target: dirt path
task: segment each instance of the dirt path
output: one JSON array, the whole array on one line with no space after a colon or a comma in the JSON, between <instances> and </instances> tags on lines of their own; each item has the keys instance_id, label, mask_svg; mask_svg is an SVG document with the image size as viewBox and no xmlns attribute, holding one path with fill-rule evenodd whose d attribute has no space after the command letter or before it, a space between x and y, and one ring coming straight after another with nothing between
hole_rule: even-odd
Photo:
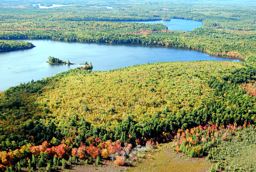
<instances>
[{"instance_id":1,"label":"dirt path","mask_svg":"<svg viewBox=\"0 0 256 172\"><path fill-rule=\"evenodd\" d=\"M129 167L119 167L111 165L101 166L97 167L92 165L87 165L83 166L77 166L73 168L75 169L67 171L70 172L122 172L127 171L127 168Z\"/></svg>"}]
</instances>

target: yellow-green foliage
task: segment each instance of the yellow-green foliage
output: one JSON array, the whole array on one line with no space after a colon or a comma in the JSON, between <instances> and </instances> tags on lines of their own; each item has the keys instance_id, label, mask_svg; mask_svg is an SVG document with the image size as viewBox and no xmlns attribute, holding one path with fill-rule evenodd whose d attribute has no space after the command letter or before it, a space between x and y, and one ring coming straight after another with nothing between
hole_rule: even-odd
<instances>
[{"instance_id":1,"label":"yellow-green foliage","mask_svg":"<svg viewBox=\"0 0 256 172\"><path fill-rule=\"evenodd\" d=\"M52 82L45 87L42 94L37 98L37 102L42 105L49 108L53 116L61 120L68 116L75 114L81 115L94 124L106 124L106 122L115 123L129 115L133 115L138 120L147 120L150 116L162 111L167 110L171 111L175 113L182 110L188 112L200 106L203 100L213 97L213 90L209 87L207 83L210 77L215 76L221 76L228 70L242 67L241 63L223 62L190 62L188 63L164 63L138 66L107 72L97 72L87 73L77 70L70 72L64 76L58 77L57 82Z\"/></svg>"}]
</instances>

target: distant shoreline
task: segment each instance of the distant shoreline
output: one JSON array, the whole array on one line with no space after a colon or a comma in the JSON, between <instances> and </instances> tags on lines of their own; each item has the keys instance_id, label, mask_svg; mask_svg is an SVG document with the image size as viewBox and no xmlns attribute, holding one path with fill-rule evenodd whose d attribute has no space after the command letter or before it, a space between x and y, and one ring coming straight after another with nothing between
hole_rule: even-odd
<instances>
[{"instance_id":1,"label":"distant shoreline","mask_svg":"<svg viewBox=\"0 0 256 172\"><path fill-rule=\"evenodd\" d=\"M35 4L31 5L35 8L43 9L47 9L60 8L63 7L70 6L72 5L58 4L53 4L48 6L44 5L42 5L39 3L40 4Z\"/></svg>"}]
</instances>

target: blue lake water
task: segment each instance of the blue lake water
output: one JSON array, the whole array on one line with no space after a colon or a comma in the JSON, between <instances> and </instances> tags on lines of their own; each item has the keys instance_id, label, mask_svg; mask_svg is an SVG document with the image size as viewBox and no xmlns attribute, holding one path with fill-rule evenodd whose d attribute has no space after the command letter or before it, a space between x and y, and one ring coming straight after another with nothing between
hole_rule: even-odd
<instances>
[{"instance_id":1,"label":"blue lake water","mask_svg":"<svg viewBox=\"0 0 256 172\"><path fill-rule=\"evenodd\" d=\"M172 19L169 21L160 20L156 21L133 21L131 22L136 23L153 24L162 24L168 27L168 30L175 31L192 31L197 28L199 28L204 24L200 21L191 20L179 19ZM129 21L124 21L127 22Z\"/></svg>"},{"instance_id":2,"label":"blue lake water","mask_svg":"<svg viewBox=\"0 0 256 172\"><path fill-rule=\"evenodd\" d=\"M214 57L200 52L180 49L160 48L141 47L131 46L119 46L103 45L93 44L71 43L60 42L41 40L28 41L32 43L37 47L29 50L19 51L4 53L0 53L0 90L4 90L8 88L28 81L41 79L47 77L52 76L58 73L74 68L87 61L92 62L95 70L111 70L134 65L161 62L184 61L197 61L201 60L222 61L233 61L230 59ZM71 66L51 66L46 62L49 56L53 56L65 60L69 60L77 65Z\"/></svg>"}]
</instances>

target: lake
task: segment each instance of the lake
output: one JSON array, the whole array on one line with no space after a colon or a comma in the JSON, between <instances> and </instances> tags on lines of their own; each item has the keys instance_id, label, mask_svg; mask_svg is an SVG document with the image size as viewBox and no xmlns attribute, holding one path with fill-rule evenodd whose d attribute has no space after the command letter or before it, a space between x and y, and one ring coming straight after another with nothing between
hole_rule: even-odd
<instances>
[{"instance_id":1,"label":"lake","mask_svg":"<svg viewBox=\"0 0 256 172\"><path fill-rule=\"evenodd\" d=\"M54 4L47 6L46 6L39 4L33 4L32 6L35 8L43 9L47 9L58 8L70 6L71 5L58 4Z\"/></svg>"},{"instance_id":2,"label":"lake","mask_svg":"<svg viewBox=\"0 0 256 172\"><path fill-rule=\"evenodd\" d=\"M132 21L134 24L135 23L153 24L162 24L168 27L168 30L175 31L192 31L197 28L199 28L204 25L203 24L201 21L190 20L182 19L172 19L168 21L161 20L153 21ZM131 21L122 21L123 22L131 22Z\"/></svg>"},{"instance_id":3,"label":"lake","mask_svg":"<svg viewBox=\"0 0 256 172\"><path fill-rule=\"evenodd\" d=\"M12 86L15 86L21 83L28 82L32 80L37 80L54 75L61 72L74 68L87 61L93 63L94 69L99 71L116 69L124 67L142 64L161 62L184 61L197 61L201 60L224 61L238 61L224 58L220 58L208 55L200 52L187 50L166 48L152 48L148 47L126 46L102 45L94 44L70 43L41 40L28 41L32 43L36 46L34 49L4 53L0 53L0 61L1 59L0 68L0 90L2 91ZM69 60L77 65L71 66L51 66L46 62L49 56L53 56L65 60Z\"/></svg>"}]
</instances>

